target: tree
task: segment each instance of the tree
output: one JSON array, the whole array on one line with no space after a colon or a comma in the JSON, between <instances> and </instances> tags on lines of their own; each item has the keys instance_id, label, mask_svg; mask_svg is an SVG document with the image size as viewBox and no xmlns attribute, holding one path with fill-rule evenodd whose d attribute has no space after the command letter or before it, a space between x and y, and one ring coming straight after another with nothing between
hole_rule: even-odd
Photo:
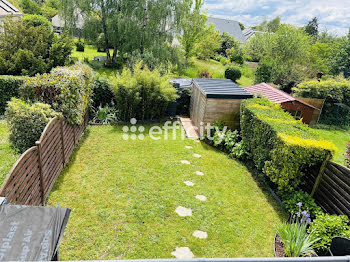
<instances>
[{"instance_id":1,"label":"tree","mask_svg":"<svg viewBox=\"0 0 350 262\"><path fill-rule=\"evenodd\" d=\"M245 27L243 23L239 22L240 27L242 31L245 30Z\"/></svg>"},{"instance_id":2,"label":"tree","mask_svg":"<svg viewBox=\"0 0 350 262\"><path fill-rule=\"evenodd\" d=\"M317 39L319 34L319 26L318 19L319 18L315 17L305 26L305 29L304 29L306 33L315 39Z\"/></svg>"},{"instance_id":3,"label":"tree","mask_svg":"<svg viewBox=\"0 0 350 262\"><path fill-rule=\"evenodd\" d=\"M196 44L196 49L195 47L197 57L200 59L206 60L214 57L216 52L219 48L221 44L220 41L220 32L215 30L215 26L213 24L209 24L211 25L207 26L204 32L200 42Z\"/></svg>"},{"instance_id":4,"label":"tree","mask_svg":"<svg viewBox=\"0 0 350 262\"><path fill-rule=\"evenodd\" d=\"M267 23L267 30L268 32L272 32L272 33L276 32L281 24L281 19L278 15L277 17L273 19Z\"/></svg>"},{"instance_id":5,"label":"tree","mask_svg":"<svg viewBox=\"0 0 350 262\"><path fill-rule=\"evenodd\" d=\"M201 9L204 3L204 0L195 0L193 3L193 0L188 0L184 2L186 5L185 10L184 17L181 21L182 34L179 38L181 44L183 48L185 53L186 62L187 64L189 58L193 53L196 45L202 37L202 35L205 29L207 19L206 15L201 13Z\"/></svg>"},{"instance_id":6,"label":"tree","mask_svg":"<svg viewBox=\"0 0 350 262\"><path fill-rule=\"evenodd\" d=\"M334 74L338 74L342 72L350 72L350 29L349 32L348 36L341 38L334 42L331 49L330 63L331 65L331 72Z\"/></svg>"},{"instance_id":7,"label":"tree","mask_svg":"<svg viewBox=\"0 0 350 262\"><path fill-rule=\"evenodd\" d=\"M221 36L221 41L220 39L221 45L220 47L217 51L218 54L222 56L226 56L226 50L229 49L234 48L238 48L239 44L232 35L231 35L226 32L224 32Z\"/></svg>"}]
</instances>

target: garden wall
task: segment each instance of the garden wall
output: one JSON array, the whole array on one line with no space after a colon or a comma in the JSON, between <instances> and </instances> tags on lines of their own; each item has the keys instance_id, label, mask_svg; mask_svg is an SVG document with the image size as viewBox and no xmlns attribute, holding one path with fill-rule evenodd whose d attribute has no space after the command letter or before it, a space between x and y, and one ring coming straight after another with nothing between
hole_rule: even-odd
<instances>
[{"instance_id":1,"label":"garden wall","mask_svg":"<svg viewBox=\"0 0 350 262\"><path fill-rule=\"evenodd\" d=\"M88 114L85 114L83 125L77 126L73 126L69 124L64 120L56 117L49 122L42 134L40 139L35 146L27 150L14 165L3 184L0 190L0 197L6 197L8 203L26 205L36 205L45 204L45 201L57 178L68 161L74 149L82 135L88 123Z\"/></svg>"},{"instance_id":2,"label":"garden wall","mask_svg":"<svg viewBox=\"0 0 350 262\"><path fill-rule=\"evenodd\" d=\"M346 215L350 218L350 170L344 166L330 161L320 173L320 168L312 170L305 178L306 184L302 187L305 191L311 194L314 193L313 196L317 203L319 205L327 212L331 214Z\"/></svg>"}]
</instances>

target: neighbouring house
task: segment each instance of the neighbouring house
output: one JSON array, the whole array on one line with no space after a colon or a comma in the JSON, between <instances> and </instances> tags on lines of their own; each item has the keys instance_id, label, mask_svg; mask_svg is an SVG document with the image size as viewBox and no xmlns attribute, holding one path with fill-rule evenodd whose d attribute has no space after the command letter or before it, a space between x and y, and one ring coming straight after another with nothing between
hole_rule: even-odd
<instances>
[{"instance_id":1,"label":"neighbouring house","mask_svg":"<svg viewBox=\"0 0 350 262\"><path fill-rule=\"evenodd\" d=\"M0 0L0 32L4 31L3 30L2 27L5 20L9 18L16 19L18 19L18 17L22 17L23 15L17 8L7 1L5 0Z\"/></svg>"},{"instance_id":2,"label":"neighbouring house","mask_svg":"<svg viewBox=\"0 0 350 262\"><path fill-rule=\"evenodd\" d=\"M61 34L66 26L66 24L65 20L59 13L52 18L52 25L56 32L57 33ZM83 27L84 23L84 18L80 11L75 11L75 18L76 16L75 23L75 28L79 31L81 31Z\"/></svg>"},{"instance_id":3,"label":"neighbouring house","mask_svg":"<svg viewBox=\"0 0 350 262\"><path fill-rule=\"evenodd\" d=\"M254 96L230 80L224 79L193 79L193 86L190 107L190 115L193 125L198 128L207 124L211 124L217 121L223 121L230 129L236 129L239 127L240 111L241 101L252 97ZM201 137L203 134L200 134Z\"/></svg>"},{"instance_id":4,"label":"neighbouring house","mask_svg":"<svg viewBox=\"0 0 350 262\"><path fill-rule=\"evenodd\" d=\"M209 17L208 20L207 24L214 24L216 30L220 31L221 34L225 32L229 34L235 38L235 39L241 43L245 43L247 41L246 40L242 32L242 30L239 24L239 22L232 20L220 18L213 17Z\"/></svg>"},{"instance_id":5,"label":"neighbouring house","mask_svg":"<svg viewBox=\"0 0 350 262\"><path fill-rule=\"evenodd\" d=\"M257 29L250 28L246 28L248 29L244 29L243 32L242 32L245 39L247 41L252 37L256 35L257 34L264 34L264 32L256 30Z\"/></svg>"},{"instance_id":6,"label":"neighbouring house","mask_svg":"<svg viewBox=\"0 0 350 262\"><path fill-rule=\"evenodd\" d=\"M273 103L280 104L283 109L291 114L294 118L298 120L302 119L303 123L308 124L317 124L318 120L321 110L298 98L296 98L270 85L265 83L255 85L246 87L243 87L246 91L256 96L260 96L264 97L268 99Z\"/></svg>"}]
</instances>

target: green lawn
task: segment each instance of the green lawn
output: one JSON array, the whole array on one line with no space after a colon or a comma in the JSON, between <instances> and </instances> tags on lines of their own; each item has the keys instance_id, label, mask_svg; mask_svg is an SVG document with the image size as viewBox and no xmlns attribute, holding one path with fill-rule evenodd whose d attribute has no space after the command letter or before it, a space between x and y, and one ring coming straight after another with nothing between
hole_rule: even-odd
<instances>
[{"instance_id":1,"label":"green lawn","mask_svg":"<svg viewBox=\"0 0 350 262\"><path fill-rule=\"evenodd\" d=\"M205 61L194 58L191 61L191 65L187 68L185 69L183 73L183 77L193 78L197 78L199 74L203 71L207 71L211 74L213 78L225 78L225 71L226 67L219 62L218 62L214 60L209 60ZM241 67L242 77L237 81L238 85L243 86L248 86L254 84L254 69L250 68L246 65L242 66Z\"/></svg>"},{"instance_id":2,"label":"green lawn","mask_svg":"<svg viewBox=\"0 0 350 262\"><path fill-rule=\"evenodd\" d=\"M73 155L73 159L56 183L49 197L48 205L54 206L58 203L63 207L71 208L72 212L65 235L60 246L60 258L64 260L171 258L176 247L189 247L197 257L254 257L273 256L273 242L276 224L286 218L279 205L257 183L245 167L238 162L230 159L224 154L203 143L197 143L189 139L181 140L178 132L178 140L152 140L147 134L144 140L123 140L121 127L107 127L93 126L88 128L81 145ZM174 211L179 206L193 209L193 216L181 218ZM200 240L191 236L196 229L208 232L208 239ZM200 202L194 197L198 195L204 195L209 199L205 202ZM188 180L196 184L189 188L183 183ZM180 160L190 160L191 165L180 164ZM196 170L204 172L205 176L194 175ZM203 155L200 159L193 157L194 152ZM188 144L194 149L184 149Z\"/></svg>"},{"instance_id":3,"label":"green lawn","mask_svg":"<svg viewBox=\"0 0 350 262\"><path fill-rule=\"evenodd\" d=\"M7 126L5 121L1 120L0 121L0 187L13 165L16 161L18 157L10 147L10 145L8 139L8 131Z\"/></svg>"},{"instance_id":4,"label":"green lawn","mask_svg":"<svg viewBox=\"0 0 350 262\"><path fill-rule=\"evenodd\" d=\"M315 127L322 139L328 140L334 143L338 149L338 150L335 155L333 161L334 161L340 164L344 165L344 155L346 152L346 147L347 145L350 141L350 128L348 129L343 129L336 127L321 125Z\"/></svg>"}]
</instances>

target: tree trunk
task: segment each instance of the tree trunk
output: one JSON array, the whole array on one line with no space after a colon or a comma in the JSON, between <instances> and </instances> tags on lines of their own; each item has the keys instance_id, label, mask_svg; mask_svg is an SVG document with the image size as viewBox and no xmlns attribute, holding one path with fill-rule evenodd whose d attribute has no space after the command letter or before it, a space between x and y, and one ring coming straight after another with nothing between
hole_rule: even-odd
<instances>
[{"instance_id":1,"label":"tree trunk","mask_svg":"<svg viewBox=\"0 0 350 262\"><path fill-rule=\"evenodd\" d=\"M109 49L109 41L107 28L106 19L106 12L105 7L104 0L102 0L101 3L101 10L102 18L101 16L103 30L105 39L105 46L107 58L107 64L110 64L111 62L111 57Z\"/></svg>"},{"instance_id":2,"label":"tree trunk","mask_svg":"<svg viewBox=\"0 0 350 262\"><path fill-rule=\"evenodd\" d=\"M115 65L116 65L117 55L118 50L117 49L116 44L114 47L112 59L112 64Z\"/></svg>"}]
</instances>

